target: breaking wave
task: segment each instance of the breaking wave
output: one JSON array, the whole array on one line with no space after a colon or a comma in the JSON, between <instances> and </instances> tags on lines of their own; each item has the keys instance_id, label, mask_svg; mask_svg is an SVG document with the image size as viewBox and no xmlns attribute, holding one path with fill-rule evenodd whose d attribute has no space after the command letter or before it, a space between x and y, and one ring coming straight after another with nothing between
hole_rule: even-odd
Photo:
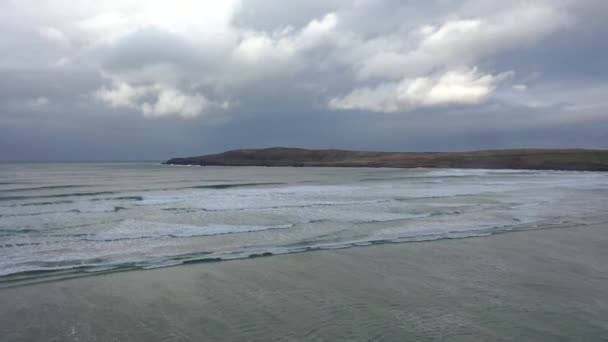
<instances>
[{"instance_id":1,"label":"breaking wave","mask_svg":"<svg viewBox=\"0 0 608 342\"><path fill-rule=\"evenodd\" d=\"M32 187L1 191L0 222L0 276L0 287L19 279L59 278L81 272L89 273L164 267L191 263L208 262L390 243L400 243L484 236L522 230L552 228L566 223L585 224L597 222L607 217L606 198L608 190L605 174L526 171L427 169L403 170L319 169L214 168L190 169L113 165L100 164L79 175L78 165L62 166L61 172L47 174L44 167L30 173ZM59 186L69 181L90 185L89 191L73 191L70 186ZM4 179L10 180L10 175L0 175Z\"/></svg>"}]
</instances>

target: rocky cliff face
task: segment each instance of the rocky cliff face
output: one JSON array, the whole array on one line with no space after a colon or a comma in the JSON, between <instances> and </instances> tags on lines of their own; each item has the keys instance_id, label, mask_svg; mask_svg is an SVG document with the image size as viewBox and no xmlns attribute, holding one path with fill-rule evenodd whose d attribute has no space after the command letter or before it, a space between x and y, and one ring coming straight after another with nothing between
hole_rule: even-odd
<instances>
[{"instance_id":1,"label":"rocky cliff face","mask_svg":"<svg viewBox=\"0 0 608 342\"><path fill-rule=\"evenodd\" d=\"M279 166L380 167L413 168L417 167L440 168L475 168L498 169L531 169L597 171L608 171L608 150L556 149L540 149L496 150L465 152L377 152L334 150L313 150L294 148L278 148L232 150L222 153L191 157L170 159L164 164L209 166L213 165L232 166Z\"/></svg>"}]
</instances>

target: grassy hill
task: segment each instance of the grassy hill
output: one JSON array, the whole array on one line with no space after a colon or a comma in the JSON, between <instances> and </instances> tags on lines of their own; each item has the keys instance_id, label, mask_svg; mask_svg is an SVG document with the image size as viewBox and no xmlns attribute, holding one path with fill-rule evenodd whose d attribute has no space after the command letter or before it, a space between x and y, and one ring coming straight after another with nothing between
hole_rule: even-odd
<instances>
[{"instance_id":1,"label":"grassy hill","mask_svg":"<svg viewBox=\"0 0 608 342\"><path fill-rule=\"evenodd\" d=\"M187 165L198 165L249 166L346 167L385 167L408 168L422 167L429 168L475 168L498 169L530 169L608 171L608 150L560 149L528 149L494 150L463 152L378 152L335 150L311 150L307 149L274 147L263 149L245 149L229 151L221 153L192 157L170 159L164 164Z\"/></svg>"}]
</instances>

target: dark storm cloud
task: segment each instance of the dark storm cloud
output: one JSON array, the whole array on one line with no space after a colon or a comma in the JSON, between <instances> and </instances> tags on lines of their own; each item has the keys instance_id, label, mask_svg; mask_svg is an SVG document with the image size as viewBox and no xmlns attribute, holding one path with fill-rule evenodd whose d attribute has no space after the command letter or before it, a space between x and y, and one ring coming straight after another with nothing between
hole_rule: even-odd
<instances>
[{"instance_id":1,"label":"dark storm cloud","mask_svg":"<svg viewBox=\"0 0 608 342\"><path fill-rule=\"evenodd\" d=\"M286 146L388 150L450 150L533 146L546 147L607 147L608 50L602 39L608 32L605 15L607 7L603 1L541 1L511 3L499 1L348 1L228 1L216 4L182 0L169 5L162 1L133 1L75 4L66 1L36 2L27 0L0 2L0 29L0 160L54 159L159 159L245 147Z\"/></svg>"}]
</instances>

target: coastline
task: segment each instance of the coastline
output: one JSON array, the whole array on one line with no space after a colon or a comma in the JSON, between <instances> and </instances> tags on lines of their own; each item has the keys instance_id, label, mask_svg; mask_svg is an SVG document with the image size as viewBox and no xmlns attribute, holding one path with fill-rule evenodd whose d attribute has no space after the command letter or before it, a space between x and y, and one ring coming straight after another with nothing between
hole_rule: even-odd
<instances>
[{"instance_id":1,"label":"coastline","mask_svg":"<svg viewBox=\"0 0 608 342\"><path fill-rule=\"evenodd\" d=\"M427 340L598 340L608 334L608 256L608 224L593 225L518 232L466 239L383 245L182 266L144 271L123 272L1 289L0 340L15 341L59 340L64 341L112 340L145 341L168 340Z\"/></svg>"},{"instance_id":2,"label":"coastline","mask_svg":"<svg viewBox=\"0 0 608 342\"><path fill-rule=\"evenodd\" d=\"M190 157L171 158L163 163L169 165L230 166L337 167L359 167L378 168L382 167L399 168L450 168L473 169L501 169L571 171L608 171L608 150L562 149L530 149L486 150L459 152L390 152L338 150L334 149L316 150L297 148L273 147L272 148L232 150L220 153Z\"/></svg>"}]
</instances>

